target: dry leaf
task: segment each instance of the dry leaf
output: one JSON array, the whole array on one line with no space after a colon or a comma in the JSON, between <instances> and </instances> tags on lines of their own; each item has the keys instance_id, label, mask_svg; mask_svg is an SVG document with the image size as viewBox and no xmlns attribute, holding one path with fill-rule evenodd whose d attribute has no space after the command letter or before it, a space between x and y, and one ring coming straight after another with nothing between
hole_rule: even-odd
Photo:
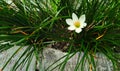
<instances>
[{"instance_id":1,"label":"dry leaf","mask_svg":"<svg viewBox=\"0 0 120 71\"><path fill-rule=\"evenodd\" d=\"M0 70L1 71L2 71L1 67Z\"/></svg>"}]
</instances>

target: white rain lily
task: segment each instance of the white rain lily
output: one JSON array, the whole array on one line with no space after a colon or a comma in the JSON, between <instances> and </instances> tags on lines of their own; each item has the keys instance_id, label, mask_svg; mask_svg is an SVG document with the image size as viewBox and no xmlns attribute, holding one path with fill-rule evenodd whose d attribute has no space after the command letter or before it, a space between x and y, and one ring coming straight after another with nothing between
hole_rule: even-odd
<instances>
[{"instance_id":1,"label":"white rain lily","mask_svg":"<svg viewBox=\"0 0 120 71\"><path fill-rule=\"evenodd\" d=\"M66 19L66 23L69 25L68 30L75 30L76 33L79 33L83 30L81 29L87 26L87 23L85 23L85 18L86 20L85 15L82 15L79 19L75 13L72 13L72 19Z\"/></svg>"}]
</instances>

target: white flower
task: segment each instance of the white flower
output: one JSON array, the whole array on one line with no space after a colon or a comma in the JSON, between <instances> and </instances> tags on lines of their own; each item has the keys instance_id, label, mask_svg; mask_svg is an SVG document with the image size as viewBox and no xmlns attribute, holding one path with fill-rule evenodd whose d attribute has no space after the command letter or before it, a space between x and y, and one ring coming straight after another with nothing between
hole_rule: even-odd
<instances>
[{"instance_id":1,"label":"white flower","mask_svg":"<svg viewBox=\"0 0 120 71\"><path fill-rule=\"evenodd\" d=\"M85 23L85 15L82 15L79 19L75 13L72 13L72 19L66 19L66 23L69 25L68 30L75 30L76 33L79 33L83 30L81 29L87 26L87 23Z\"/></svg>"}]
</instances>

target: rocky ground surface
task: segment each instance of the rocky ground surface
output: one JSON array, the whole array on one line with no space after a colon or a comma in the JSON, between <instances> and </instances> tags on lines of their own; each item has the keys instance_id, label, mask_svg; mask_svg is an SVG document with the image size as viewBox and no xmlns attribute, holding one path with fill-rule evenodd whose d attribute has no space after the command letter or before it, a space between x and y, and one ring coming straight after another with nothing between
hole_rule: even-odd
<instances>
[{"instance_id":1,"label":"rocky ground surface","mask_svg":"<svg viewBox=\"0 0 120 71\"><path fill-rule=\"evenodd\" d=\"M34 70L39 68L39 67L43 67L39 69L41 69L41 71L43 71L47 68L53 63L59 59L60 58L67 54L68 53L62 52L62 51L51 48L45 48L43 51L43 55L44 57L39 56L41 57L39 58L42 58L42 64L36 63L36 60L34 56L32 60L28 71L36 71ZM96 69L98 71L114 71L112 67L112 65L111 61L110 61L102 54L101 53L97 53L96 56L97 58L95 60L97 66ZM0 54L0 68L4 67L3 66L10 57L19 47L20 46L16 46L8 50L1 53ZM66 63L64 71L74 71L74 68L76 65L78 57L80 54L80 59L78 60L82 60L81 59L84 54L82 51L81 53L77 53ZM18 59L20 56L24 51L27 47L20 49L17 53L12 59L7 66L3 71L10 71L10 70L14 64ZM53 68L59 64L64 61L65 58L62 59L56 63L52 65L49 69L46 70L49 71ZM90 63L89 65L87 59L84 65L84 71L88 71L89 68L90 70ZM21 66L16 70L19 71L26 71L26 67ZM57 67L53 70L51 71L60 71L59 67ZM38 66L38 68L35 68L35 65Z\"/></svg>"}]
</instances>

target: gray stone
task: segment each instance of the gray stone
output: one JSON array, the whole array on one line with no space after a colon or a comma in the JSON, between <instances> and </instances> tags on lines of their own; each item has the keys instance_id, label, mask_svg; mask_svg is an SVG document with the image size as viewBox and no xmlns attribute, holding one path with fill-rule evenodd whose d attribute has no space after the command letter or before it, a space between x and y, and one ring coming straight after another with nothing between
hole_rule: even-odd
<instances>
[{"instance_id":1,"label":"gray stone","mask_svg":"<svg viewBox=\"0 0 120 71\"><path fill-rule=\"evenodd\" d=\"M36 60L35 55L33 58L29 68L29 71L35 71L35 64L37 67L37 69L39 69L43 71L47 68L52 64L53 64L49 69L46 70L49 71L60 71L60 67L58 66L61 62L63 62L66 57L62 59L54 64L53 63L59 59L60 58L68 54L69 53L62 52L62 51L51 48L45 48L43 51L43 58L40 54L40 58L42 59L42 63L41 65L39 61L38 60L36 64ZM98 58L95 58L95 62L97 66L96 69L98 71L113 71L112 65L111 61L107 59L105 55L101 53L97 53L95 56ZM76 66L79 55L80 55L80 59L79 60L80 62L84 54L83 52L79 53L80 52L76 53L73 57L68 60L65 66L65 67L64 71L74 71L75 66ZM8 50L1 53L0 54L0 68L2 68L5 63L10 57L19 47L20 46L13 46L15 47L11 48ZM27 46L25 47L20 49L17 53L12 59L4 70L5 71L9 71L20 56L25 50L27 47ZM84 64L85 62L84 67L84 71L88 71L91 65L88 62L87 58L86 57ZM26 71L25 69L27 68L25 67L20 66L17 70L18 71ZM53 70L50 70L56 66L57 66L59 67L57 67ZM81 66L80 64L79 71L81 67ZM73 54L68 55L70 56ZM43 68L40 68L41 67Z\"/></svg>"}]
</instances>

